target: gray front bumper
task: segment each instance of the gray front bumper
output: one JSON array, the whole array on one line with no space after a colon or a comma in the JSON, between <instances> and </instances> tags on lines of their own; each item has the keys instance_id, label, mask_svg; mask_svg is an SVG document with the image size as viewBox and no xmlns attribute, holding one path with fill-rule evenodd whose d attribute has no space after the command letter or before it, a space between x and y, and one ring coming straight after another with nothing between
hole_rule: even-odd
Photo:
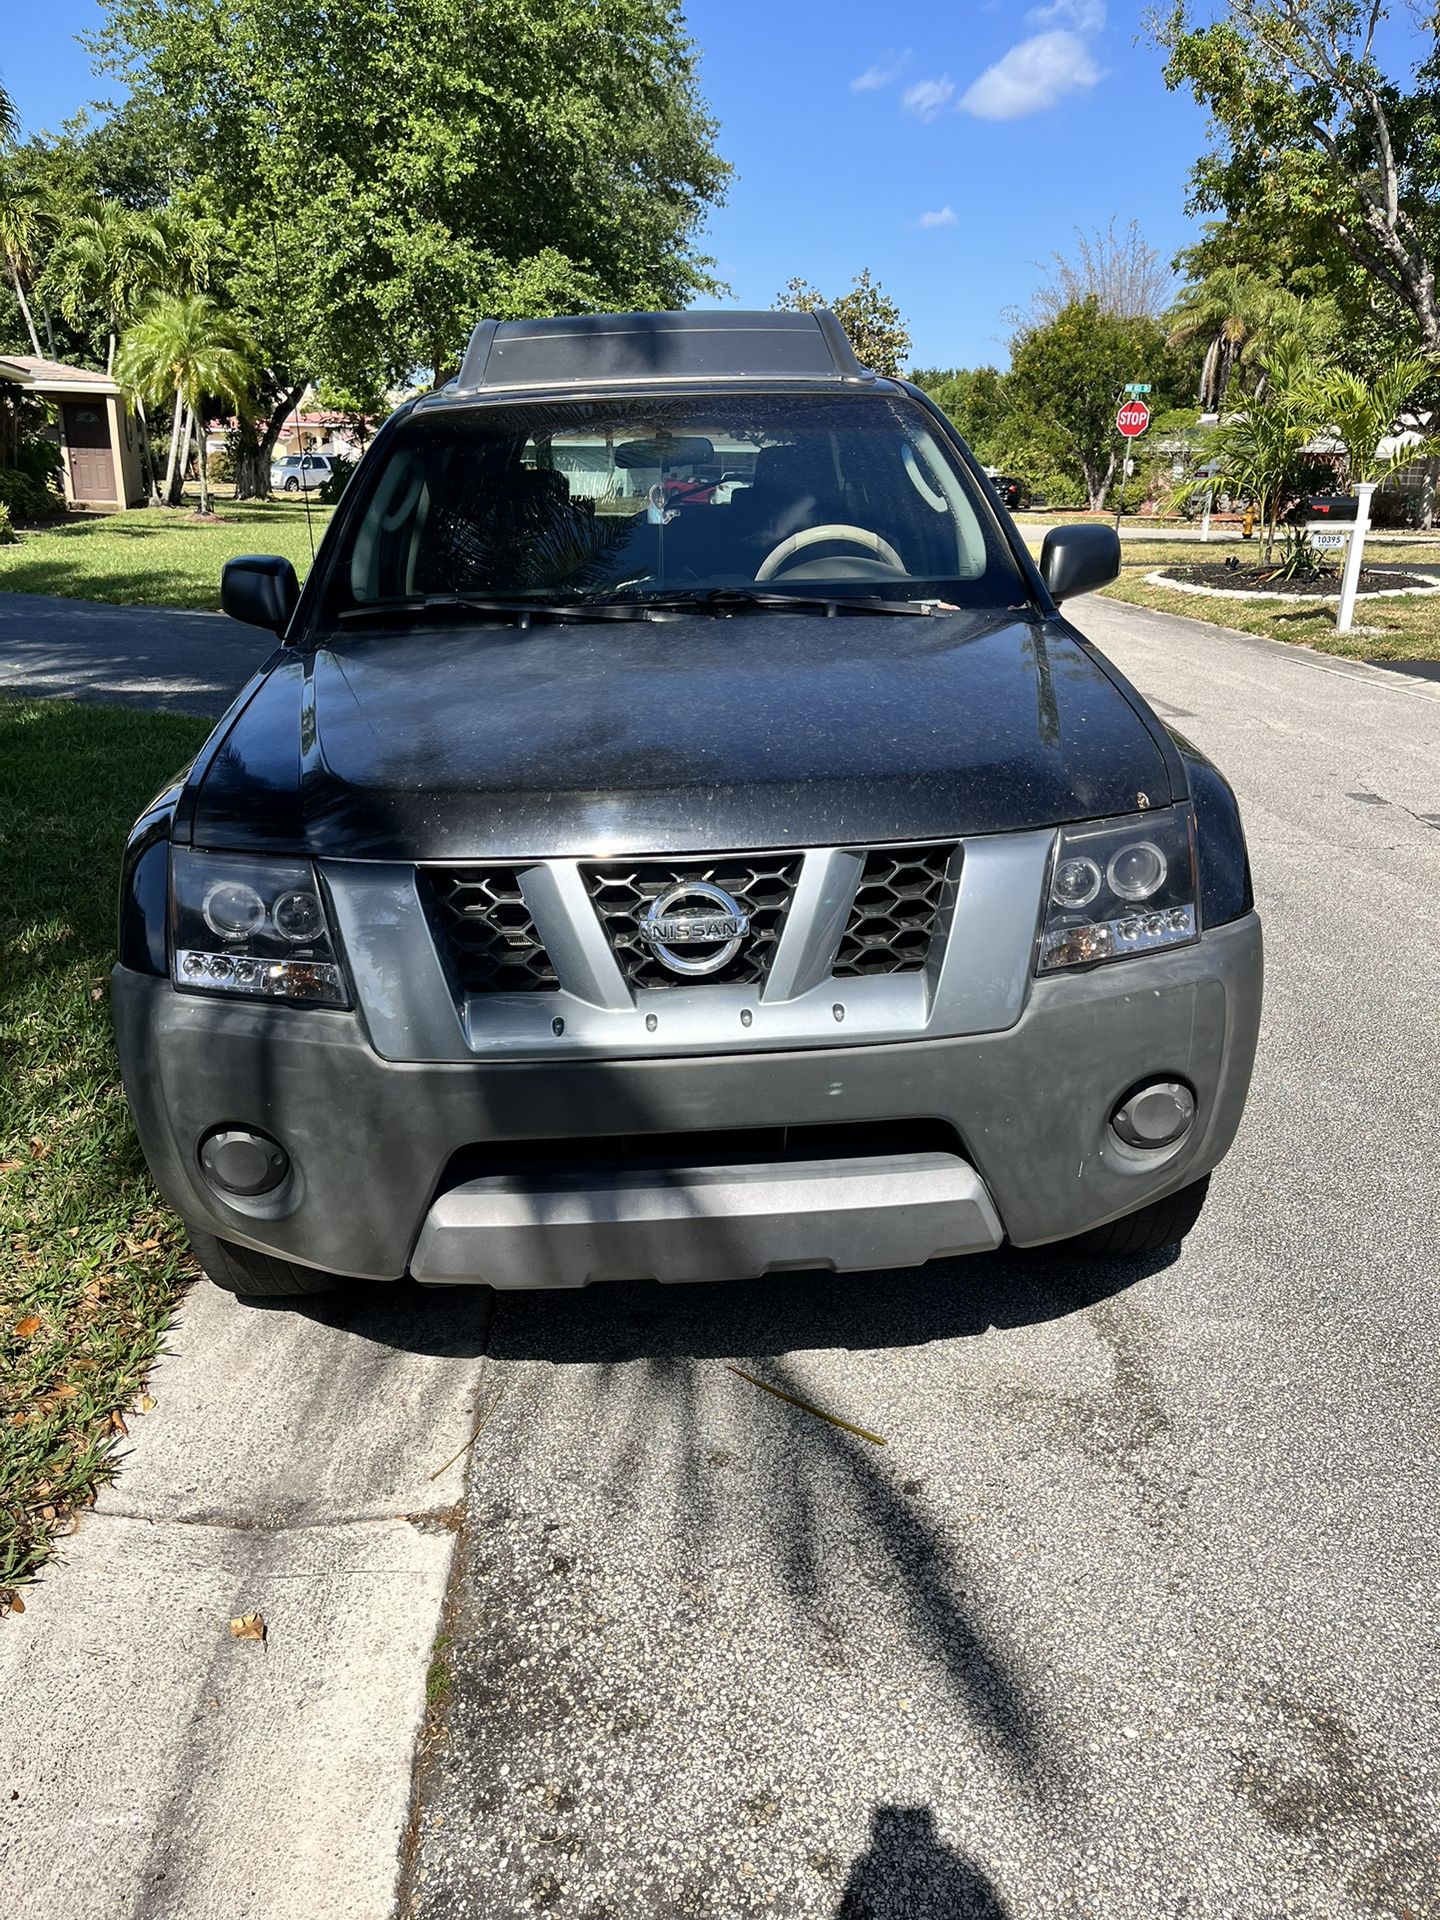
<instances>
[{"instance_id":1,"label":"gray front bumper","mask_svg":"<svg viewBox=\"0 0 1440 1920\"><path fill-rule=\"evenodd\" d=\"M536 1192L483 1195L465 1205L439 1188L448 1162L461 1147L593 1135L694 1132L700 1168L708 1130L834 1122L936 1120L951 1123L966 1146L950 1171L973 1171L1007 1238L1025 1246L1067 1237L1127 1213L1207 1173L1227 1152L1240 1121L1254 1057L1261 1003L1262 953L1259 920L1252 914L1185 949L1035 983L1020 1019L1005 1032L857 1047L675 1058L508 1063L394 1062L378 1056L354 1015L177 994L166 981L116 968L112 997L123 1075L144 1152L166 1199L189 1221L227 1239L334 1272L372 1278L497 1279L528 1285L575 1284L587 1261L556 1252L574 1223L552 1236ZM804 1264L904 1265L949 1249L953 1222L922 1252L901 1183L857 1209L836 1189L834 1166L806 1233L768 1199L748 1213L752 1223L725 1253L727 1234L702 1206L680 1206L650 1240L654 1196L631 1207L613 1193L595 1271L740 1272ZM196 1154L201 1136L220 1124L258 1127L287 1146L295 1172L276 1196L225 1203L202 1180ZM1107 1125L1113 1106L1138 1080L1180 1077L1196 1091L1198 1120L1178 1147L1144 1155L1119 1147ZM509 1233L502 1258L496 1227L519 1220L526 1231ZM744 1196L730 1196L727 1217L745 1216ZM464 1217L480 1231L461 1250ZM846 1245L863 1250L857 1262L836 1258ZM960 1245L994 1244L981 1233Z\"/></svg>"}]
</instances>

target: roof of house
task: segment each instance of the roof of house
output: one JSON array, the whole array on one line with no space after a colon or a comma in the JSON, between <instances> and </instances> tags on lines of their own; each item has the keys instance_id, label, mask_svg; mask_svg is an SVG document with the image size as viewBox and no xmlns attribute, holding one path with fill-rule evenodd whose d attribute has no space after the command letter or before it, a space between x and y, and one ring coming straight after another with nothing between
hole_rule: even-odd
<instances>
[{"instance_id":1,"label":"roof of house","mask_svg":"<svg viewBox=\"0 0 1440 1920\"><path fill-rule=\"evenodd\" d=\"M84 389L111 395L120 393L119 385L106 374L41 357L17 355L0 355L0 378L38 391Z\"/></svg>"}]
</instances>

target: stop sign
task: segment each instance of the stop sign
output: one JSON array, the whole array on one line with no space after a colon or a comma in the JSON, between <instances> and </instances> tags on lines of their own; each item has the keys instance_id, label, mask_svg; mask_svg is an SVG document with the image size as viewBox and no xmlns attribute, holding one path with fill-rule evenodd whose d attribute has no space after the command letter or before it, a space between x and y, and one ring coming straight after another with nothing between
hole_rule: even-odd
<instances>
[{"instance_id":1,"label":"stop sign","mask_svg":"<svg viewBox=\"0 0 1440 1920\"><path fill-rule=\"evenodd\" d=\"M1147 429L1150 419L1150 409L1142 399L1132 399L1125 402L1117 412L1116 425L1120 434L1128 439L1136 438Z\"/></svg>"}]
</instances>

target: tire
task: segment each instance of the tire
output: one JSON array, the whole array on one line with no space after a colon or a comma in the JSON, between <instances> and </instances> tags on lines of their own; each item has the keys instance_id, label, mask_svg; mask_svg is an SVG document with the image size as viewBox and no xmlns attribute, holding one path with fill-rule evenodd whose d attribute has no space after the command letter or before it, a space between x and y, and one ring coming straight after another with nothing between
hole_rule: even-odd
<instances>
[{"instance_id":1,"label":"tire","mask_svg":"<svg viewBox=\"0 0 1440 1920\"><path fill-rule=\"evenodd\" d=\"M192 1249L204 1273L215 1285L241 1298L283 1298L330 1292L344 1284L340 1277L226 1242L186 1223Z\"/></svg>"},{"instance_id":2,"label":"tire","mask_svg":"<svg viewBox=\"0 0 1440 1920\"><path fill-rule=\"evenodd\" d=\"M287 479L283 485L283 490L289 493L300 491L300 484L299 480L292 477Z\"/></svg>"},{"instance_id":3,"label":"tire","mask_svg":"<svg viewBox=\"0 0 1440 1920\"><path fill-rule=\"evenodd\" d=\"M1091 1257L1124 1257L1151 1253L1180 1243L1196 1224L1206 1198L1210 1179L1209 1175L1129 1215L1058 1244L1055 1251Z\"/></svg>"}]
</instances>

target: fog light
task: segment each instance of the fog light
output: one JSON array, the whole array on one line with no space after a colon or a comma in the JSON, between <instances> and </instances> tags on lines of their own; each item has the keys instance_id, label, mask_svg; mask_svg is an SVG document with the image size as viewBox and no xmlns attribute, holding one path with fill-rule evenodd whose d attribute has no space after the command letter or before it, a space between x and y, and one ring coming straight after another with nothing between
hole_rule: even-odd
<instances>
[{"instance_id":1,"label":"fog light","mask_svg":"<svg viewBox=\"0 0 1440 1920\"><path fill-rule=\"evenodd\" d=\"M199 1150L200 1165L211 1185L227 1195L253 1197L272 1191L282 1183L291 1168L288 1155L280 1145L263 1134L242 1129L219 1129L204 1137Z\"/></svg>"},{"instance_id":2,"label":"fog light","mask_svg":"<svg viewBox=\"0 0 1440 1920\"><path fill-rule=\"evenodd\" d=\"M1118 1137L1132 1147L1154 1149L1169 1146L1182 1137L1192 1124L1195 1112L1195 1099L1189 1088L1176 1081L1157 1081L1136 1089L1116 1108L1110 1122Z\"/></svg>"}]
</instances>

